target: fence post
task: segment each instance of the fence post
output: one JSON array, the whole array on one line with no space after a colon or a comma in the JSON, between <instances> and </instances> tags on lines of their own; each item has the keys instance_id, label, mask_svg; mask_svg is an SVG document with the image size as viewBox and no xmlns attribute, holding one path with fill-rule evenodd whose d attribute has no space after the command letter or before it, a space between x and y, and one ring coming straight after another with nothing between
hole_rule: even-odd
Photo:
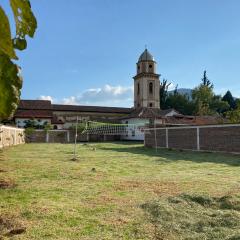
<instances>
[{"instance_id":1,"label":"fence post","mask_svg":"<svg viewBox=\"0 0 240 240\"><path fill-rule=\"evenodd\" d=\"M46 143L50 142L49 141L49 133L50 132L46 131Z\"/></svg>"},{"instance_id":2,"label":"fence post","mask_svg":"<svg viewBox=\"0 0 240 240\"><path fill-rule=\"evenodd\" d=\"M200 144L199 131L199 127L196 128L197 132L197 149L199 152L200 148Z\"/></svg>"},{"instance_id":3,"label":"fence post","mask_svg":"<svg viewBox=\"0 0 240 240\"><path fill-rule=\"evenodd\" d=\"M170 147L169 146L168 141L168 128L166 128L166 148Z\"/></svg>"},{"instance_id":4,"label":"fence post","mask_svg":"<svg viewBox=\"0 0 240 240\"><path fill-rule=\"evenodd\" d=\"M3 130L1 126L0 127L0 148L3 148Z\"/></svg>"},{"instance_id":5,"label":"fence post","mask_svg":"<svg viewBox=\"0 0 240 240\"><path fill-rule=\"evenodd\" d=\"M67 142L70 142L70 134L68 129L67 132Z\"/></svg>"},{"instance_id":6,"label":"fence post","mask_svg":"<svg viewBox=\"0 0 240 240\"><path fill-rule=\"evenodd\" d=\"M17 138L16 129L14 129L14 145L18 144L17 143Z\"/></svg>"}]
</instances>

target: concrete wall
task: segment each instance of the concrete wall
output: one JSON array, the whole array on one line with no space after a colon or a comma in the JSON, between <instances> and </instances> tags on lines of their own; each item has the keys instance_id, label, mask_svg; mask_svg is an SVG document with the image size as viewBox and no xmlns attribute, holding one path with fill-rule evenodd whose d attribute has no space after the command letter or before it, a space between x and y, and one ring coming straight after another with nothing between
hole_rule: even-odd
<instances>
[{"instance_id":1,"label":"concrete wall","mask_svg":"<svg viewBox=\"0 0 240 240\"><path fill-rule=\"evenodd\" d=\"M25 143L24 129L20 129L18 128L1 125L0 126L0 148L6 147Z\"/></svg>"},{"instance_id":2,"label":"concrete wall","mask_svg":"<svg viewBox=\"0 0 240 240\"><path fill-rule=\"evenodd\" d=\"M240 153L240 124L235 124L231 125L219 125L199 126L177 127L162 128L150 129L145 130L145 136L144 143L146 147L170 148L203 151L214 151L227 152Z\"/></svg>"},{"instance_id":3,"label":"concrete wall","mask_svg":"<svg viewBox=\"0 0 240 240\"><path fill-rule=\"evenodd\" d=\"M121 139L124 140L137 140L144 141L144 132L143 130L144 126L149 124L149 119L144 119L134 118L130 118L132 119L128 119L122 120L123 125L124 124L129 124L127 128L126 126L126 133L125 135L121 135ZM140 127L137 127L138 126Z\"/></svg>"}]
</instances>

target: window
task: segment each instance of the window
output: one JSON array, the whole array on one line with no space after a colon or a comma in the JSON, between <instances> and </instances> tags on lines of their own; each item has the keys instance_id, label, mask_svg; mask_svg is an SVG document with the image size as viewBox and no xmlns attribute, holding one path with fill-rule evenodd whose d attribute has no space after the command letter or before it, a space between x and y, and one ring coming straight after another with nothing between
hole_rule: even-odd
<instances>
[{"instance_id":1,"label":"window","mask_svg":"<svg viewBox=\"0 0 240 240\"><path fill-rule=\"evenodd\" d=\"M149 68L152 68L152 65L150 63Z\"/></svg>"},{"instance_id":2,"label":"window","mask_svg":"<svg viewBox=\"0 0 240 240\"><path fill-rule=\"evenodd\" d=\"M132 130L132 137L135 137L135 130Z\"/></svg>"},{"instance_id":3,"label":"window","mask_svg":"<svg viewBox=\"0 0 240 240\"><path fill-rule=\"evenodd\" d=\"M151 81L149 84L149 93L152 94L153 92L153 83Z\"/></svg>"},{"instance_id":4,"label":"window","mask_svg":"<svg viewBox=\"0 0 240 240\"><path fill-rule=\"evenodd\" d=\"M140 92L140 84L138 82L137 87L137 93L139 96Z\"/></svg>"},{"instance_id":5,"label":"window","mask_svg":"<svg viewBox=\"0 0 240 240\"><path fill-rule=\"evenodd\" d=\"M151 103L150 102L149 107L152 107L154 105Z\"/></svg>"}]
</instances>

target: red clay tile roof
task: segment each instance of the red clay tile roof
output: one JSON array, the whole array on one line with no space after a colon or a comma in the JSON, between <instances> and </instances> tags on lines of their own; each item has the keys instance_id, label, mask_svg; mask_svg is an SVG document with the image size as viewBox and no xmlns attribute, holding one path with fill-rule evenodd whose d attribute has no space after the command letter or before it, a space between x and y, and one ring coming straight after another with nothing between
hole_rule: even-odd
<instances>
[{"instance_id":1,"label":"red clay tile roof","mask_svg":"<svg viewBox=\"0 0 240 240\"><path fill-rule=\"evenodd\" d=\"M52 111L50 110L30 110L32 109L26 110L22 110L18 109L15 114L14 117L17 118L52 118Z\"/></svg>"},{"instance_id":2,"label":"red clay tile roof","mask_svg":"<svg viewBox=\"0 0 240 240\"><path fill-rule=\"evenodd\" d=\"M18 109L22 109L27 110L25 109L38 110L51 110L52 108L51 101L45 100L20 100L20 102L18 108Z\"/></svg>"},{"instance_id":3,"label":"red clay tile roof","mask_svg":"<svg viewBox=\"0 0 240 240\"><path fill-rule=\"evenodd\" d=\"M227 119L220 116L196 116L195 119L195 123L198 125L207 125L220 124L229 123L229 121Z\"/></svg>"},{"instance_id":4,"label":"red clay tile roof","mask_svg":"<svg viewBox=\"0 0 240 240\"><path fill-rule=\"evenodd\" d=\"M130 108L113 107L109 107L91 106L71 105L64 105L56 104L52 104L52 110L55 111L66 111L83 112L92 112L109 113L114 113L129 114L134 109Z\"/></svg>"},{"instance_id":5,"label":"red clay tile roof","mask_svg":"<svg viewBox=\"0 0 240 240\"><path fill-rule=\"evenodd\" d=\"M161 110L156 108L146 108L145 107L141 108L133 109L131 113L129 115L122 117L122 119L137 118L141 118L145 119L152 118L152 119L159 118L164 118L164 115L161 114Z\"/></svg>"}]
</instances>

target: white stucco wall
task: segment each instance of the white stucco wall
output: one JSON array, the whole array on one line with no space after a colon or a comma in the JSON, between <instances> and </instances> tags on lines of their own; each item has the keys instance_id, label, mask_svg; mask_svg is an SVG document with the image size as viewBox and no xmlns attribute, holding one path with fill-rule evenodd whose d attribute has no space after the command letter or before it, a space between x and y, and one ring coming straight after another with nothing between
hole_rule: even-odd
<instances>
[{"instance_id":1,"label":"white stucco wall","mask_svg":"<svg viewBox=\"0 0 240 240\"><path fill-rule=\"evenodd\" d=\"M172 111L170 112L165 115L166 117L171 116L178 115L179 113L174 110L170 110Z\"/></svg>"},{"instance_id":2,"label":"white stucco wall","mask_svg":"<svg viewBox=\"0 0 240 240\"><path fill-rule=\"evenodd\" d=\"M33 119L25 118L16 118L15 121L16 126L22 128L25 126L25 121L31 120ZM40 125L42 125L46 122L49 122L47 123L51 124L51 120L50 119L46 119L43 118L39 119L35 119L36 123Z\"/></svg>"},{"instance_id":3,"label":"white stucco wall","mask_svg":"<svg viewBox=\"0 0 240 240\"><path fill-rule=\"evenodd\" d=\"M126 124L127 122L129 125L129 127L127 129L127 133L126 135L122 135L121 138L123 140L139 140L144 141L144 132L142 128L147 124L149 124L149 119L131 118L133 119L128 119L122 120L122 123ZM130 125L133 124L135 125L135 127Z\"/></svg>"}]
</instances>

